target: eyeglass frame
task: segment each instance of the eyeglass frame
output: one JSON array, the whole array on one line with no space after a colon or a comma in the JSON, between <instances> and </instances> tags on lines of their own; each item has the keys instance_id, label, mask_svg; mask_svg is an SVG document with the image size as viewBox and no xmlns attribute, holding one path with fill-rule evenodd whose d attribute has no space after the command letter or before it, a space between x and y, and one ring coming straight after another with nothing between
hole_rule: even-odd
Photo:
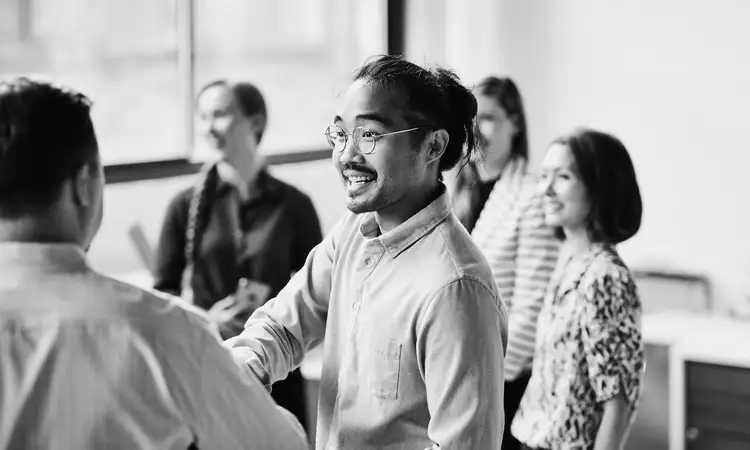
<instances>
[{"instance_id":1,"label":"eyeglass frame","mask_svg":"<svg viewBox=\"0 0 750 450\"><path fill-rule=\"evenodd\" d=\"M356 127L351 133L347 133L344 129L339 126L334 124L327 127L324 135L333 151L341 153L345 150L350 136L354 140L354 135L358 129L362 129L366 131L369 131L374 134L372 149L368 151L363 151L359 144L358 138L355 142L355 144L361 153L365 154L370 154L374 152L377 142L381 137L415 131L424 128L432 128L425 126L419 126L407 129L384 133L377 133L369 128L362 126ZM343 132L346 136L343 148L341 150L337 150L335 146L331 144L330 131L333 127L337 128Z\"/></svg>"}]
</instances>

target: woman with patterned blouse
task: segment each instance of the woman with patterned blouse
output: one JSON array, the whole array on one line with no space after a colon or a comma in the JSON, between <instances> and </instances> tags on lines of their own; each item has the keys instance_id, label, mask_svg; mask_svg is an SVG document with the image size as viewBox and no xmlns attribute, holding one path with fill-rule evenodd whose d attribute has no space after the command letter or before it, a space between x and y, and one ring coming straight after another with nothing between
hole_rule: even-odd
<instances>
[{"instance_id":1,"label":"woman with patterned blouse","mask_svg":"<svg viewBox=\"0 0 750 450\"><path fill-rule=\"evenodd\" d=\"M560 259L551 280L539 319L532 376L511 429L513 435L528 449L620 449L624 444L639 401L644 363L643 343L640 328L641 306L632 274L620 258L614 246L636 234L641 224L642 202L633 165L625 146L613 136L592 130L580 129L553 142L543 161L540 189L544 194L545 221L556 229L563 240Z\"/></svg>"}]
</instances>

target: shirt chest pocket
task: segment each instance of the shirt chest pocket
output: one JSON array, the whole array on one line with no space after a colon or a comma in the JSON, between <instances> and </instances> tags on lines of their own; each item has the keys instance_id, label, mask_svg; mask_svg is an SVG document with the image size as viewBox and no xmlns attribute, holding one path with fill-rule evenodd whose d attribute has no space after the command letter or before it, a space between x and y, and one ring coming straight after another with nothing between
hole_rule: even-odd
<instances>
[{"instance_id":1,"label":"shirt chest pocket","mask_svg":"<svg viewBox=\"0 0 750 450\"><path fill-rule=\"evenodd\" d=\"M400 373L402 347L399 343L386 339L379 339L372 343L369 350L369 360L371 368L370 373L370 391L372 395L379 398L393 400L398 398L399 377Z\"/></svg>"}]
</instances>

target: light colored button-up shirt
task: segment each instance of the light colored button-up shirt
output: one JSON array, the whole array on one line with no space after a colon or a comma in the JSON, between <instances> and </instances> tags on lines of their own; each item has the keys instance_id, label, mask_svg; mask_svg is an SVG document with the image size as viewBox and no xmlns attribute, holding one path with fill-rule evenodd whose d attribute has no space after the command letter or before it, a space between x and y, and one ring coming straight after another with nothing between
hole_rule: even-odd
<instances>
[{"instance_id":1,"label":"light colored button-up shirt","mask_svg":"<svg viewBox=\"0 0 750 450\"><path fill-rule=\"evenodd\" d=\"M242 372L200 313L176 299L152 293L97 274L88 267L83 250L73 245L0 243L0 449L187 449L192 442L205 449L307 449L305 433L292 415L277 408L263 386L249 373Z\"/></svg>"},{"instance_id":2,"label":"light colored button-up shirt","mask_svg":"<svg viewBox=\"0 0 750 450\"><path fill-rule=\"evenodd\" d=\"M497 450L500 446L503 432L503 358L507 332L506 312L486 260L452 212L446 193L398 227L382 234L374 214L347 214L309 255L306 263L277 297L255 312L241 335L228 341L237 359L250 365L262 380L272 384L301 363L306 350L324 341L323 363L318 413L316 449L422 449L435 445L445 449Z\"/></svg>"}]
</instances>

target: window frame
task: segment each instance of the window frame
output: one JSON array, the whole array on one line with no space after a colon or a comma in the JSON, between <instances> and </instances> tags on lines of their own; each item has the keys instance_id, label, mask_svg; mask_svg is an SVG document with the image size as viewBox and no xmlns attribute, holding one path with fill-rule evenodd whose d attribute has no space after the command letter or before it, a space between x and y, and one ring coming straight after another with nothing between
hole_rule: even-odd
<instances>
[{"instance_id":1,"label":"window frame","mask_svg":"<svg viewBox=\"0 0 750 450\"><path fill-rule=\"evenodd\" d=\"M193 149L194 124L193 116L194 62L193 46L194 36L194 0L181 0L177 2L178 60L178 68L180 81L181 123L184 129L181 134L182 148ZM188 149L183 158L115 164L108 164L104 167L107 184L115 184L176 177L194 174L198 172L204 163L191 160ZM387 54L403 54L405 49L405 0L387 0ZM330 149L321 147L308 150L268 154L265 159L269 165L291 164L322 160L330 158Z\"/></svg>"}]
</instances>

